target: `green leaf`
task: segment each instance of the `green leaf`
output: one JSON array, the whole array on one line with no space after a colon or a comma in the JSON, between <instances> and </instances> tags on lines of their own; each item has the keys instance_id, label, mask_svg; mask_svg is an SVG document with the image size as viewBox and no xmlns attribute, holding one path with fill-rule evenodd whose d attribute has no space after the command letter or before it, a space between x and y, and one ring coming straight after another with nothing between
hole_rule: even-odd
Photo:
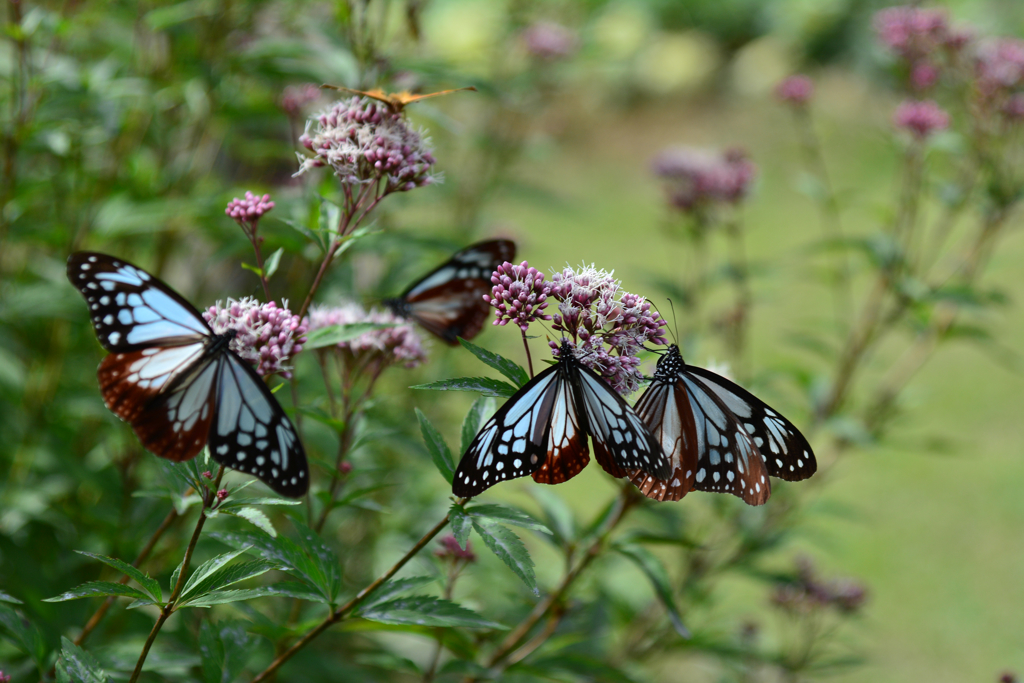
<instances>
[{"instance_id":1,"label":"green leaf","mask_svg":"<svg viewBox=\"0 0 1024 683\"><path fill-rule=\"evenodd\" d=\"M529 381L529 375L521 366L497 354L477 346L459 337L460 344L476 356L479 360L498 371L513 382L517 387L521 387Z\"/></svg>"},{"instance_id":2,"label":"green leaf","mask_svg":"<svg viewBox=\"0 0 1024 683\"><path fill-rule=\"evenodd\" d=\"M44 669L44 661L48 650L41 632L33 623L5 604L0 603L0 631L17 647L34 661L41 673Z\"/></svg>"},{"instance_id":3,"label":"green leaf","mask_svg":"<svg viewBox=\"0 0 1024 683\"><path fill-rule=\"evenodd\" d=\"M411 386L410 389L448 391L460 391L475 392L487 397L511 397L518 389L507 382L491 378L479 377L464 377L440 380L425 384Z\"/></svg>"},{"instance_id":4,"label":"green leaf","mask_svg":"<svg viewBox=\"0 0 1024 683\"><path fill-rule=\"evenodd\" d=\"M391 624L409 624L438 627L454 627L488 629L500 629L504 627L450 601L430 596L411 596L377 604L371 607L359 610L357 616L374 621Z\"/></svg>"},{"instance_id":5,"label":"green leaf","mask_svg":"<svg viewBox=\"0 0 1024 683\"><path fill-rule=\"evenodd\" d=\"M453 481L455 468L452 455L444 439L423 413L417 407L415 411L420 424L423 439L435 465L438 470L450 485Z\"/></svg>"},{"instance_id":6,"label":"green leaf","mask_svg":"<svg viewBox=\"0 0 1024 683\"><path fill-rule=\"evenodd\" d=\"M287 219L278 219L280 220L291 228L305 237L318 246L322 252L326 251L326 246L321 236L300 223Z\"/></svg>"},{"instance_id":7,"label":"green leaf","mask_svg":"<svg viewBox=\"0 0 1024 683\"><path fill-rule=\"evenodd\" d=\"M341 587L341 576L339 559L333 550L323 540L317 533L300 522L293 520L293 524L298 532L298 542L303 551L314 560L320 572L325 578L325 587L332 603L336 600Z\"/></svg>"},{"instance_id":8,"label":"green leaf","mask_svg":"<svg viewBox=\"0 0 1024 683\"><path fill-rule=\"evenodd\" d=\"M576 525L574 516L572 512L559 495L552 487L530 487L529 493L540 506L543 511L548 526L552 531L557 542L563 546L573 543L576 539Z\"/></svg>"},{"instance_id":9,"label":"green leaf","mask_svg":"<svg viewBox=\"0 0 1024 683\"><path fill-rule=\"evenodd\" d=\"M74 551L78 554L98 560L110 566L133 579L157 602L162 602L162 597L161 588L158 581L152 578L137 568L118 559L104 556L84 551Z\"/></svg>"},{"instance_id":10,"label":"green leaf","mask_svg":"<svg viewBox=\"0 0 1024 683\"><path fill-rule=\"evenodd\" d=\"M535 594L539 596L534 570L534 564L528 552L522 542L516 534L501 525L483 521L478 519L472 519L473 527L490 550L502 560Z\"/></svg>"},{"instance_id":11,"label":"green leaf","mask_svg":"<svg viewBox=\"0 0 1024 683\"><path fill-rule=\"evenodd\" d=\"M491 397L480 397L472 405L463 422L461 436L461 448L460 453L464 454L487 418L495 411L494 402Z\"/></svg>"},{"instance_id":12,"label":"green leaf","mask_svg":"<svg viewBox=\"0 0 1024 683\"><path fill-rule=\"evenodd\" d=\"M249 506L266 505L284 505L293 506L302 504L302 500L294 500L279 498L267 497L240 498L236 499L233 496L218 506L217 510L222 512L236 508Z\"/></svg>"},{"instance_id":13,"label":"green leaf","mask_svg":"<svg viewBox=\"0 0 1024 683\"><path fill-rule=\"evenodd\" d=\"M683 638L690 638L690 633L683 623L675 600L666 569L659 559L642 546L624 543L618 543L613 545L614 550L631 560L638 566L652 584L657 595L664 605L675 630Z\"/></svg>"},{"instance_id":14,"label":"green leaf","mask_svg":"<svg viewBox=\"0 0 1024 683\"><path fill-rule=\"evenodd\" d=\"M361 323L340 324L319 328L307 333L306 342L303 346L303 350L310 350L332 346L354 339L374 330L385 329L396 326L392 323Z\"/></svg>"},{"instance_id":15,"label":"green leaf","mask_svg":"<svg viewBox=\"0 0 1024 683\"><path fill-rule=\"evenodd\" d=\"M232 510L220 510L220 512L238 517L248 521L265 532L272 537L277 537L277 532L267 515L257 508L253 507L242 507Z\"/></svg>"},{"instance_id":16,"label":"green leaf","mask_svg":"<svg viewBox=\"0 0 1024 683\"><path fill-rule=\"evenodd\" d=\"M382 603L406 591L426 585L437 580L436 577L424 576L417 577L409 577L387 581L372 592L365 598L360 609L364 610L375 605Z\"/></svg>"},{"instance_id":17,"label":"green leaf","mask_svg":"<svg viewBox=\"0 0 1024 683\"><path fill-rule=\"evenodd\" d=\"M0 602L6 602L14 604L22 604L24 603L20 600L3 591L0 591Z\"/></svg>"},{"instance_id":18,"label":"green leaf","mask_svg":"<svg viewBox=\"0 0 1024 683\"><path fill-rule=\"evenodd\" d=\"M57 683L104 683L108 682L108 676L94 657L65 637L61 637L62 649L56 665Z\"/></svg>"},{"instance_id":19,"label":"green leaf","mask_svg":"<svg viewBox=\"0 0 1024 683\"><path fill-rule=\"evenodd\" d=\"M180 607L204 608L220 604L224 604L264 597L272 597L280 595L268 587L258 587L260 588L214 591L192 599Z\"/></svg>"},{"instance_id":20,"label":"green leaf","mask_svg":"<svg viewBox=\"0 0 1024 683\"><path fill-rule=\"evenodd\" d=\"M204 683L229 683L237 678L258 646L258 639L246 632L246 623L238 621L222 621L215 625L203 620L200 627L198 644Z\"/></svg>"},{"instance_id":21,"label":"green leaf","mask_svg":"<svg viewBox=\"0 0 1024 683\"><path fill-rule=\"evenodd\" d=\"M42 602L60 602L84 598L113 596L130 597L137 600L152 600L153 596L148 595L137 589L120 583L100 581L88 582L52 598L43 599Z\"/></svg>"},{"instance_id":22,"label":"green leaf","mask_svg":"<svg viewBox=\"0 0 1024 683\"><path fill-rule=\"evenodd\" d=\"M472 519L461 505L453 504L450 509L449 514L449 522L454 536L460 547L465 551L470 533L472 529Z\"/></svg>"},{"instance_id":23,"label":"green leaf","mask_svg":"<svg viewBox=\"0 0 1024 683\"><path fill-rule=\"evenodd\" d=\"M281 258L284 252L284 248L282 247L277 250L266 259L264 263L264 270L266 279L269 280L276 272L278 270Z\"/></svg>"},{"instance_id":24,"label":"green leaf","mask_svg":"<svg viewBox=\"0 0 1024 683\"><path fill-rule=\"evenodd\" d=\"M475 519L488 520L543 532L549 535L554 535L549 528L521 510L499 505L489 504L487 505L476 505L466 508L465 512L471 517Z\"/></svg>"},{"instance_id":25,"label":"green leaf","mask_svg":"<svg viewBox=\"0 0 1024 683\"><path fill-rule=\"evenodd\" d=\"M313 589L303 582L295 581L282 581L265 588L268 592L268 595L286 597L313 602L323 602L323 598L319 592Z\"/></svg>"},{"instance_id":26,"label":"green leaf","mask_svg":"<svg viewBox=\"0 0 1024 683\"><path fill-rule=\"evenodd\" d=\"M251 532L238 532L232 533L212 532L210 536L230 546L237 548L250 548L258 553L260 557L276 566L280 570L287 572L318 592L321 597L320 601L326 604L333 601L327 576L319 566L318 562L293 541L283 536L272 538L263 533Z\"/></svg>"},{"instance_id":27,"label":"green leaf","mask_svg":"<svg viewBox=\"0 0 1024 683\"><path fill-rule=\"evenodd\" d=\"M192 599L226 587L245 580L259 576L274 568L273 564L261 559L248 561L230 565L226 564L245 551L239 550L215 558L202 565L189 579L179 598L178 605L182 606Z\"/></svg>"},{"instance_id":28,"label":"green leaf","mask_svg":"<svg viewBox=\"0 0 1024 683\"><path fill-rule=\"evenodd\" d=\"M243 261L241 264L242 269L247 270L254 273L258 276L263 276L263 271L259 268Z\"/></svg>"}]
</instances>

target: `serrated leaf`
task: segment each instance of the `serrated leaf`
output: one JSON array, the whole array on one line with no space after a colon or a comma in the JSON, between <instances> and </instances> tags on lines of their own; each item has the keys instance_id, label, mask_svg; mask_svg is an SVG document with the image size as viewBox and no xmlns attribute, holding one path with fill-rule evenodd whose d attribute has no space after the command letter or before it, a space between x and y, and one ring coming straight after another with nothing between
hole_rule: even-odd
<instances>
[{"instance_id":1,"label":"serrated leaf","mask_svg":"<svg viewBox=\"0 0 1024 683\"><path fill-rule=\"evenodd\" d=\"M341 587L341 577L339 560L333 549L329 547L317 533L297 520L292 520L298 534L299 545L316 563L320 571L325 578L325 586L332 603L336 599Z\"/></svg>"},{"instance_id":2,"label":"serrated leaf","mask_svg":"<svg viewBox=\"0 0 1024 683\"><path fill-rule=\"evenodd\" d=\"M435 381L430 383L410 386L411 389L424 390L451 391L464 391L478 393L485 397L511 397L517 391L516 387L506 382L492 378L480 377L463 377Z\"/></svg>"},{"instance_id":3,"label":"serrated leaf","mask_svg":"<svg viewBox=\"0 0 1024 683\"><path fill-rule=\"evenodd\" d=\"M464 454L487 418L495 411L493 397L482 396L475 401L468 412L462 424L460 453Z\"/></svg>"},{"instance_id":4,"label":"serrated leaf","mask_svg":"<svg viewBox=\"0 0 1024 683\"><path fill-rule=\"evenodd\" d=\"M615 550L635 563L641 570L651 583L657 595L665 607L675 630L683 638L690 638L690 633L683 623L675 599L665 567L657 557L641 546L632 544L619 543L612 546Z\"/></svg>"},{"instance_id":5,"label":"serrated leaf","mask_svg":"<svg viewBox=\"0 0 1024 683\"><path fill-rule=\"evenodd\" d=\"M200 584L221 570L229 563L237 557L245 552L249 548L243 548L214 557L202 564L189 576L179 597L181 599L188 597Z\"/></svg>"},{"instance_id":6,"label":"serrated leaf","mask_svg":"<svg viewBox=\"0 0 1024 683\"><path fill-rule=\"evenodd\" d=\"M452 456L447 444L436 428L431 424L429 420L417 407L415 411L420 424L422 437L436 467L450 485L453 481L455 469Z\"/></svg>"},{"instance_id":7,"label":"serrated leaf","mask_svg":"<svg viewBox=\"0 0 1024 683\"><path fill-rule=\"evenodd\" d=\"M284 252L283 246L271 254L264 262L264 270L266 279L268 280L277 272L281 258Z\"/></svg>"},{"instance_id":8,"label":"serrated leaf","mask_svg":"<svg viewBox=\"0 0 1024 683\"><path fill-rule=\"evenodd\" d=\"M378 604L389 600L395 596L409 590L423 586L436 581L436 577L424 576L418 577L409 577L387 581L372 592L365 598L360 609L364 610Z\"/></svg>"},{"instance_id":9,"label":"serrated leaf","mask_svg":"<svg viewBox=\"0 0 1024 683\"><path fill-rule=\"evenodd\" d=\"M371 607L359 610L357 615L365 619L392 624L410 624L423 626L492 629L505 628L500 624L488 620L476 613L449 601L431 596L411 596L377 604Z\"/></svg>"},{"instance_id":10,"label":"serrated leaf","mask_svg":"<svg viewBox=\"0 0 1024 683\"><path fill-rule=\"evenodd\" d=\"M256 559L226 566L222 565L203 579L191 585L186 585L178 604L186 603L191 599L220 590L239 582L260 576L275 567L263 559ZM220 558L215 558L211 563Z\"/></svg>"},{"instance_id":11,"label":"serrated leaf","mask_svg":"<svg viewBox=\"0 0 1024 683\"><path fill-rule=\"evenodd\" d=\"M267 515L257 508L253 507L241 507L233 510L220 510L220 511L246 520L262 530L272 537L277 537L277 532Z\"/></svg>"},{"instance_id":12,"label":"serrated leaf","mask_svg":"<svg viewBox=\"0 0 1024 683\"><path fill-rule=\"evenodd\" d=\"M108 682L108 676L94 657L65 637L61 637L62 649L56 665L57 679L59 683L104 683Z\"/></svg>"},{"instance_id":13,"label":"serrated leaf","mask_svg":"<svg viewBox=\"0 0 1024 683\"><path fill-rule=\"evenodd\" d=\"M108 565L133 579L157 602L162 602L162 594L159 582L137 568L118 559L104 556L84 551L74 551L78 554L95 559Z\"/></svg>"},{"instance_id":14,"label":"serrated leaf","mask_svg":"<svg viewBox=\"0 0 1024 683\"><path fill-rule=\"evenodd\" d=\"M265 560L302 581L310 587L319 592L323 603L333 602L327 577L319 567L317 562L292 540L280 535L275 539L261 532L236 532L232 533L212 532L210 536L230 546L237 548L250 548L255 551Z\"/></svg>"},{"instance_id":15,"label":"serrated leaf","mask_svg":"<svg viewBox=\"0 0 1024 683\"><path fill-rule=\"evenodd\" d=\"M35 662L37 667L42 671L47 651L45 641L39 629L30 621L22 616L12 608L0 602L0 632L4 633L12 643L25 653Z\"/></svg>"},{"instance_id":16,"label":"serrated leaf","mask_svg":"<svg viewBox=\"0 0 1024 683\"><path fill-rule=\"evenodd\" d=\"M517 387L521 387L529 381L529 375L521 366L495 353L479 347L460 337L459 343L484 363L498 371L513 382Z\"/></svg>"},{"instance_id":17,"label":"serrated leaf","mask_svg":"<svg viewBox=\"0 0 1024 683\"><path fill-rule=\"evenodd\" d=\"M453 504L450 509L448 519L453 534L460 547L464 550L466 550L470 532L472 529L472 519L461 505Z\"/></svg>"},{"instance_id":18,"label":"serrated leaf","mask_svg":"<svg viewBox=\"0 0 1024 683\"><path fill-rule=\"evenodd\" d=\"M475 505L465 508L465 512L472 518L497 522L543 532L549 535L553 535L552 531L546 526L521 510L501 505L488 504L486 505Z\"/></svg>"},{"instance_id":19,"label":"serrated leaf","mask_svg":"<svg viewBox=\"0 0 1024 683\"><path fill-rule=\"evenodd\" d=\"M275 596L288 597L313 602L324 602L324 598L321 594L304 583L296 581L283 581L264 588L270 596Z\"/></svg>"},{"instance_id":20,"label":"serrated leaf","mask_svg":"<svg viewBox=\"0 0 1024 683\"><path fill-rule=\"evenodd\" d=\"M340 324L328 326L316 329L306 334L306 341L303 345L303 350L312 350L336 345L354 339L372 331L394 327L394 323L361 323Z\"/></svg>"},{"instance_id":21,"label":"serrated leaf","mask_svg":"<svg viewBox=\"0 0 1024 683\"><path fill-rule=\"evenodd\" d=\"M206 608L214 605L225 604L264 597L271 597L280 595L266 587L250 589L224 590L214 591L191 599L180 605L181 607L198 608Z\"/></svg>"},{"instance_id":22,"label":"serrated leaf","mask_svg":"<svg viewBox=\"0 0 1024 683\"><path fill-rule=\"evenodd\" d=\"M230 683L235 680L247 663L258 645L258 639L246 632L246 623L237 621L220 622L214 625L207 621L203 621L200 626L198 646L205 683Z\"/></svg>"},{"instance_id":23,"label":"serrated leaf","mask_svg":"<svg viewBox=\"0 0 1024 683\"><path fill-rule=\"evenodd\" d=\"M534 563L523 543L515 533L503 526L478 519L472 519L472 526L490 550L496 555L533 591L535 595L539 595L534 570Z\"/></svg>"},{"instance_id":24,"label":"serrated leaf","mask_svg":"<svg viewBox=\"0 0 1024 683\"><path fill-rule=\"evenodd\" d=\"M84 598L113 596L130 597L137 600L149 600L153 597L135 588L119 583L99 581L82 584L59 595L42 600L42 602L60 602Z\"/></svg>"},{"instance_id":25,"label":"serrated leaf","mask_svg":"<svg viewBox=\"0 0 1024 683\"><path fill-rule=\"evenodd\" d=\"M0 602L6 602L14 604L23 604L23 601L20 600L3 591L0 591Z\"/></svg>"}]
</instances>

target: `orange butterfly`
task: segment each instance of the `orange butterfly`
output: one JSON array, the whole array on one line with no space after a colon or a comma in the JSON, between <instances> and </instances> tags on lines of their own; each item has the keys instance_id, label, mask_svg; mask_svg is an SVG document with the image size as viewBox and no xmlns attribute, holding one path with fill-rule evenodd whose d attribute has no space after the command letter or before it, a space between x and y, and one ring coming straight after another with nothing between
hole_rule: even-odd
<instances>
[{"instance_id":1,"label":"orange butterfly","mask_svg":"<svg viewBox=\"0 0 1024 683\"><path fill-rule=\"evenodd\" d=\"M323 84L322 88L338 90L371 98L384 103L395 113L401 113L407 105L421 100L461 91L476 91L477 89L472 86L419 95L404 91L397 93L386 93L380 89L375 89L368 91L355 90L346 87Z\"/></svg>"}]
</instances>

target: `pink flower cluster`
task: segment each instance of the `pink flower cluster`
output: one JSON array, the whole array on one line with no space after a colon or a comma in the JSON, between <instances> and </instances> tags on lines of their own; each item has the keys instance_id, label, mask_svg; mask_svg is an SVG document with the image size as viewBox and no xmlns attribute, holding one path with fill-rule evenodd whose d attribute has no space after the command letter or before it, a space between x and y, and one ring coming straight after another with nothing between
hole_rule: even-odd
<instances>
[{"instance_id":1,"label":"pink flower cluster","mask_svg":"<svg viewBox=\"0 0 1024 683\"><path fill-rule=\"evenodd\" d=\"M463 561L470 563L476 561L476 556L471 547L471 544L467 540L465 550L460 546L455 536L448 534L437 541L442 546L435 551L435 556L444 559L451 559L455 561Z\"/></svg>"},{"instance_id":2,"label":"pink flower cluster","mask_svg":"<svg viewBox=\"0 0 1024 683\"><path fill-rule=\"evenodd\" d=\"M665 150L652 163L654 173L667 181L667 190L670 204L683 212L696 212L718 204L735 204L745 198L756 175L756 167L742 150L732 149L723 152L684 147Z\"/></svg>"},{"instance_id":3,"label":"pink flower cluster","mask_svg":"<svg viewBox=\"0 0 1024 683\"><path fill-rule=\"evenodd\" d=\"M235 220L251 238L255 233L257 224L260 218L276 206L268 194L259 196L247 191L244 199L234 198L229 202L224 213Z\"/></svg>"},{"instance_id":4,"label":"pink flower cluster","mask_svg":"<svg viewBox=\"0 0 1024 683\"><path fill-rule=\"evenodd\" d=\"M887 8L877 13L874 18L876 33L881 43L896 54L908 71L910 85L917 91L927 90L937 83L946 65L954 61L972 39L972 35L969 31L952 27L944 10L906 6Z\"/></svg>"},{"instance_id":5,"label":"pink flower cluster","mask_svg":"<svg viewBox=\"0 0 1024 683\"><path fill-rule=\"evenodd\" d=\"M296 176L317 167L329 166L343 183L355 185L383 181L388 191L406 191L436 182L439 178L429 172L435 161L432 151L422 134L412 128L402 115L391 110L383 103L364 97L351 97L337 102L328 109L307 122L306 131L299 140L314 156L299 156L300 166Z\"/></svg>"},{"instance_id":6,"label":"pink flower cluster","mask_svg":"<svg viewBox=\"0 0 1024 683\"><path fill-rule=\"evenodd\" d=\"M321 92L320 88L315 84L309 83L298 85L291 85L286 87L283 92L280 103L281 108L288 116L293 117L298 116L303 108L319 99Z\"/></svg>"},{"instance_id":7,"label":"pink flower cluster","mask_svg":"<svg viewBox=\"0 0 1024 683\"><path fill-rule=\"evenodd\" d=\"M527 50L532 56L545 61L553 61L569 57L577 50L578 40L575 33L562 25L548 21L538 21L527 27L522 34L522 38Z\"/></svg>"},{"instance_id":8,"label":"pink flower cluster","mask_svg":"<svg viewBox=\"0 0 1024 683\"><path fill-rule=\"evenodd\" d=\"M950 118L946 112L933 101L915 101L909 100L900 104L893 116L893 124L898 128L909 131L916 139L923 140L935 132L943 130L949 126Z\"/></svg>"},{"instance_id":9,"label":"pink flower cluster","mask_svg":"<svg viewBox=\"0 0 1024 683\"><path fill-rule=\"evenodd\" d=\"M511 321L525 331L531 322L538 320L550 320L552 316L543 314L543 310L547 307L549 284L544 282L544 274L532 267L525 260L517 266L507 262L497 268L490 278L494 285L490 296L484 295L483 299L496 308L494 325L505 325Z\"/></svg>"},{"instance_id":10,"label":"pink flower cluster","mask_svg":"<svg viewBox=\"0 0 1024 683\"><path fill-rule=\"evenodd\" d=\"M788 77L782 81L776 86L775 93L776 97L781 101L796 106L803 106L813 97L814 91L814 82L808 77L801 74L797 74Z\"/></svg>"},{"instance_id":11,"label":"pink flower cluster","mask_svg":"<svg viewBox=\"0 0 1024 683\"><path fill-rule=\"evenodd\" d=\"M287 378L291 378L291 367L287 362L302 350L308 328L286 307L280 308L273 302L262 304L250 296L239 300L228 299L224 306L219 301L202 314L217 335L232 330L237 333L230 343L230 348L256 367L256 372L262 376L279 374Z\"/></svg>"},{"instance_id":12,"label":"pink flower cluster","mask_svg":"<svg viewBox=\"0 0 1024 683\"><path fill-rule=\"evenodd\" d=\"M657 344L666 344L663 329L665 322L644 297L621 291L620 284L611 273L587 265L574 270L568 267L553 276L549 286L549 296L559 302L558 313L552 317L553 328L571 338L579 361L600 375L620 394L627 395L637 390L642 377L639 371L640 360L636 357L647 341ZM557 357L559 353L559 344L553 340L549 344Z\"/></svg>"},{"instance_id":13,"label":"pink flower cluster","mask_svg":"<svg viewBox=\"0 0 1024 683\"><path fill-rule=\"evenodd\" d=\"M831 607L843 613L855 613L866 603L867 592L863 585L853 580L844 579L825 582L818 578L810 561L803 559L798 562L796 581L778 585L772 596L772 603L790 613L806 613L825 607Z\"/></svg>"},{"instance_id":14,"label":"pink flower cluster","mask_svg":"<svg viewBox=\"0 0 1024 683\"><path fill-rule=\"evenodd\" d=\"M341 342L336 346L348 359L361 366L373 366L372 370L378 372L385 367L394 364L402 364L408 368L413 368L425 361L426 355L420 338L412 324L387 311L372 309L368 311L358 304L349 302L336 307L316 306L311 309L306 321L310 331L326 327L359 323L368 323L392 326L367 332L351 340Z\"/></svg>"}]
</instances>

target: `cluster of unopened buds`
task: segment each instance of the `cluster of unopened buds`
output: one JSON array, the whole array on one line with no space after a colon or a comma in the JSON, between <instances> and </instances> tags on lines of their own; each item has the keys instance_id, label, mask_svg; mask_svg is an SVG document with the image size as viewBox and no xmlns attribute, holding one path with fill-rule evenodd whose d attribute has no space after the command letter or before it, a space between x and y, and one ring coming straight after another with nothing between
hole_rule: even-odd
<instances>
[{"instance_id":1,"label":"cluster of unopened buds","mask_svg":"<svg viewBox=\"0 0 1024 683\"><path fill-rule=\"evenodd\" d=\"M867 598L867 592L863 585L850 579L822 582L816 575L812 564L804 558L798 562L797 580L795 582L779 584L772 595L772 603L788 612L796 614L805 614L817 609L831 607L842 613L855 613L862 607Z\"/></svg>"},{"instance_id":2,"label":"cluster of unopened buds","mask_svg":"<svg viewBox=\"0 0 1024 683\"><path fill-rule=\"evenodd\" d=\"M275 302L261 303L249 296L239 300L229 299L223 306L218 302L202 314L216 334L223 334L229 330L235 330L235 336L230 343L230 348L255 366L257 373L263 376L279 374L287 378L291 377L290 359L301 351L306 340L307 326L287 308L278 308Z\"/></svg>"},{"instance_id":3,"label":"cluster of unopened buds","mask_svg":"<svg viewBox=\"0 0 1024 683\"><path fill-rule=\"evenodd\" d=\"M544 274L523 261L519 266L506 262L498 267L491 276L493 286L491 296L484 295L483 299L496 308L494 325L503 325L511 322L525 332L531 322L538 320L550 320L552 316L542 313L546 307L550 284L545 282Z\"/></svg>"},{"instance_id":4,"label":"cluster of unopened buds","mask_svg":"<svg viewBox=\"0 0 1024 683\"><path fill-rule=\"evenodd\" d=\"M420 132L413 129L401 113L391 110L387 105L365 97L353 97L338 101L307 123L306 131L299 140L314 156L299 155L300 167L296 176L317 167L328 166L344 184L359 185L383 181L387 191L406 191L435 182L439 179L430 172L435 160L429 145Z\"/></svg>"},{"instance_id":5,"label":"cluster of unopened buds","mask_svg":"<svg viewBox=\"0 0 1024 683\"><path fill-rule=\"evenodd\" d=\"M696 148L681 147L666 150L657 156L652 165L655 174L665 180L669 203L682 212L695 212L718 204L727 205L737 204L747 196L756 174L756 167L749 159L746 153L739 149L730 149L723 152Z\"/></svg>"},{"instance_id":6,"label":"cluster of unopened buds","mask_svg":"<svg viewBox=\"0 0 1024 683\"><path fill-rule=\"evenodd\" d=\"M225 214L235 220L242 228L250 239L254 239L258 223L262 216L273 209L275 205L268 193L260 196L247 191L244 198L233 198L228 204L225 210Z\"/></svg>"}]
</instances>

